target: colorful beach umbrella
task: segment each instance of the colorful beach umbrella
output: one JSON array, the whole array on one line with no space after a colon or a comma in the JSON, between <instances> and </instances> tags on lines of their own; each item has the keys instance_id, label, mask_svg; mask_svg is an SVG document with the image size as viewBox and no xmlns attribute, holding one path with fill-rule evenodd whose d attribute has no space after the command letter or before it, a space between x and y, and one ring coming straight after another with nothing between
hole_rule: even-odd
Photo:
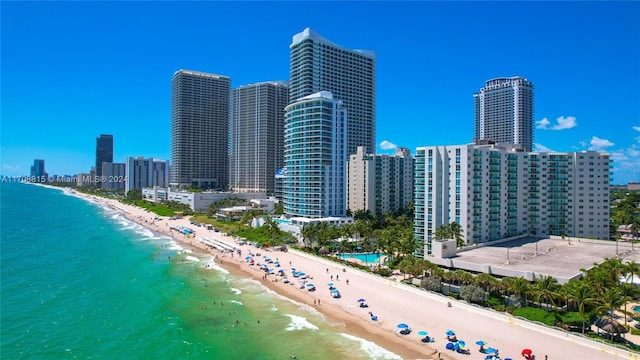
<instances>
[{"instance_id":1,"label":"colorful beach umbrella","mask_svg":"<svg viewBox=\"0 0 640 360\"><path fill-rule=\"evenodd\" d=\"M429 333L425 331L420 331L419 330L418 335L423 336L425 336Z\"/></svg>"},{"instance_id":2,"label":"colorful beach umbrella","mask_svg":"<svg viewBox=\"0 0 640 360\"><path fill-rule=\"evenodd\" d=\"M458 340L456 344L458 345L460 349L464 349L464 348L466 345L465 341L461 340Z\"/></svg>"}]
</instances>

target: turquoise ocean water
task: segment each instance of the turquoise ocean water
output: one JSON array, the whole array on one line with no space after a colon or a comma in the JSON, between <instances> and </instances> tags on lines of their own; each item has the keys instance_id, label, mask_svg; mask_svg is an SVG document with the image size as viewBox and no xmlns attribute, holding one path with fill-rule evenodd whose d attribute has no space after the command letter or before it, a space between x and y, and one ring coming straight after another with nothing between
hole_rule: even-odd
<instances>
[{"instance_id":1,"label":"turquoise ocean water","mask_svg":"<svg viewBox=\"0 0 640 360\"><path fill-rule=\"evenodd\" d=\"M385 359L398 357L367 341L345 334L341 324L332 324L310 307L290 301L267 290L256 281L235 277L211 263L211 256L189 252L167 237L157 235L125 219L113 211L56 190L26 184L4 183L0 185L0 248L1 281L0 358L5 359L289 359L293 353L299 359Z\"/></svg>"}]
</instances>

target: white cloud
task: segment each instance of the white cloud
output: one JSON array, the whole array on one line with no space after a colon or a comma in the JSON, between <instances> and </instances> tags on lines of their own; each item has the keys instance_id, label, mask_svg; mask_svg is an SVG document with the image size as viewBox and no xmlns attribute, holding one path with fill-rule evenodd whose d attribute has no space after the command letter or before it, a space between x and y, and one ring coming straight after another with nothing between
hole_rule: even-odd
<instances>
[{"instance_id":1,"label":"white cloud","mask_svg":"<svg viewBox=\"0 0 640 360\"><path fill-rule=\"evenodd\" d=\"M632 128L636 131L640 132L640 126L632 126Z\"/></svg>"},{"instance_id":2,"label":"white cloud","mask_svg":"<svg viewBox=\"0 0 640 360\"><path fill-rule=\"evenodd\" d=\"M536 152L553 152L555 151L541 144L537 143L534 144L534 149L532 149Z\"/></svg>"},{"instance_id":3,"label":"white cloud","mask_svg":"<svg viewBox=\"0 0 640 360\"><path fill-rule=\"evenodd\" d=\"M546 118L541 119L543 120L536 121L536 129L549 130L559 130L570 129L577 126L576 118L572 116L563 117L565 116L561 116L556 119L556 124L552 125L550 121Z\"/></svg>"},{"instance_id":4,"label":"white cloud","mask_svg":"<svg viewBox=\"0 0 640 360\"><path fill-rule=\"evenodd\" d=\"M606 139L602 139L595 136L593 136L590 142L590 145L589 150L602 151L609 147L616 145L612 142Z\"/></svg>"},{"instance_id":5,"label":"white cloud","mask_svg":"<svg viewBox=\"0 0 640 360\"><path fill-rule=\"evenodd\" d=\"M396 149L397 147L397 145L393 143L386 140L383 140L379 145L379 147L383 150L389 150Z\"/></svg>"},{"instance_id":6,"label":"white cloud","mask_svg":"<svg viewBox=\"0 0 640 360\"><path fill-rule=\"evenodd\" d=\"M544 119L535 122L536 124L536 129L547 129L550 123L550 121L546 118L542 118Z\"/></svg>"}]
</instances>

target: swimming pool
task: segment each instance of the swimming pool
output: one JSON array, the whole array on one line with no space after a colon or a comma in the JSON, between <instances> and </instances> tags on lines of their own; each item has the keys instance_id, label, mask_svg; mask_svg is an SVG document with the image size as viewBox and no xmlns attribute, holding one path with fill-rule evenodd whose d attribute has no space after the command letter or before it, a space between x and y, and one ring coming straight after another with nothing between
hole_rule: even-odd
<instances>
[{"instance_id":1,"label":"swimming pool","mask_svg":"<svg viewBox=\"0 0 640 360\"><path fill-rule=\"evenodd\" d=\"M640 305L635 305L637 306L633 306L632 309L634 312L640 312Z\"/></svg>"},{"instance_id":2,"label":"swimming pool","mask_svg":"<svg viewBox=\"0 0 640 360\"><path fill-rule=\"evenodd\" d=\"M339 258L345 260L349 258L353 258L358 260L367 265L379 264L380 258L384 255L381 253L344 253L335 255Z\"/></svg>"},{"instance_id":3,"label":"swimming pool","mask_svg":"<svg viewBox=\"0 0 640 360\"><path fill-rule=\"evenodd\" d=\"M291 224L291 221L287 219L281 219L277 218L273 220L276 221L274 222L281 223L289 225Z\"/></svg>"}]
</instances>

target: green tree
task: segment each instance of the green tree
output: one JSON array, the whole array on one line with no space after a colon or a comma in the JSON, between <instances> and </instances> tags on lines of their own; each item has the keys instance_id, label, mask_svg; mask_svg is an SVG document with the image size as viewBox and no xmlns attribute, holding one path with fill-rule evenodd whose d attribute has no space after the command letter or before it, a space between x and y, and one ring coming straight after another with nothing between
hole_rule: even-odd
<instances>
[{"instance_id":1,"label":"green tree","mask_svg":"<svg viewBox=\"0 0 640 360\"><path fill-rule=\"evenodd\" d=\"M142 193L140 189L132 189L127 192L126 199L131 201L135 201L142 200Z\"/></svg>"},{"instance_id":2,"label":"green tree","mask_svg":"<svg viewBox=\"0 0 640 360\"><path fill-rule=\"evenodd\" d=\"M579 312L582 319L582 335L585 331L586 313L585 308L595 303L596 301L596 293L586 282L582 281L574 281L569 282L566 286L566 292L569 302L576 304Z\"/></svg>"},{"instance_id":3,"label":"green tree","mask_svg":"<svg viewBox=\"0 0 640 360\"><path fill-rule=\"evenodd\" d=\"M546 300L546 303L550 305L555 306L555 302L554 300L558 295L559 286L556 278L549 276L543 276L537 279L536 280L531 289L532 290L532 294L540 304L540 307L542 307L542 302Z\"/></svg>"}]
</instances>

